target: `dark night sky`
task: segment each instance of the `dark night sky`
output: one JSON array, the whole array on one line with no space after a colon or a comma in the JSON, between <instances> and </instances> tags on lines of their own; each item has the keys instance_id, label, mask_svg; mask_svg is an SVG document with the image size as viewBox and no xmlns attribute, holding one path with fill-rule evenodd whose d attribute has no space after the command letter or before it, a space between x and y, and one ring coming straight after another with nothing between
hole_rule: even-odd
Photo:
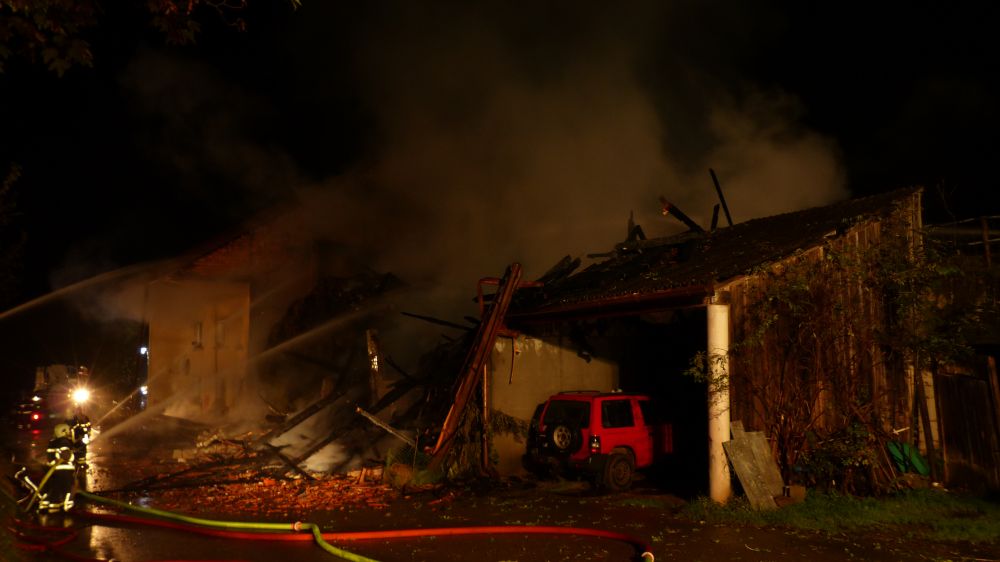
<instances>
[{"instance_id":1,"label":"dark night sky","mask_svg":"<svg viewBox=\"0 0 1000 562\"><path fill-rule=\"evenodd\" d=\"M630 210L656 217L656 194L666 194L703 220L711 204L707 167L717 168L738 220L916 184L924 185L931 220L997 213L998 93L998 8L990 2L955 8L951 3L667 2L631 3L625 8L599 3L440 3L418 7L406 2L358 3L308 0L294 13L283 0L249 1L246 33L237 33L207 13L196 47L168 47L132 14L109 7L94 43L95 67L74 69L60 79L37 67L12 64L0 79L0 167L16 161L24 171L16 187L21 221L28 237L19 301L104 271L181 252L234 227L255 213L276 205L335 200L325 222L349 225L323 233L390 269L420 251L465 256L473 247L490 256L454 269L457 276L494 274L511 259L544 260L614 244ZM568 246L522 258L529 248L580 239L580 230L561 230L563 222L594 236L587 248ZM415 231L425 238L419 247L393 247ZM400 270L418 278L427 273L407 263ZM428 260L439 270L453 271L443 257Z\"/></svg>"}]
</instances>

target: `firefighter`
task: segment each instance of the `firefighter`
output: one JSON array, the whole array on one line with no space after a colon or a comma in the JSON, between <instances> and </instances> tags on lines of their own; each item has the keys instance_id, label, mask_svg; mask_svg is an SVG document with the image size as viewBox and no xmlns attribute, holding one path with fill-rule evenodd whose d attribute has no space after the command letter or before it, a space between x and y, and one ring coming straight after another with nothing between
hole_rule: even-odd
<instances>
[{"instance_id":1,"label":"firefighter","mask_svg":"<svg viewBox=\"0 0 1000 562\"><path fill-rule=\"evenodd\" d=\"M38 502L37 509L42 512L68 511L73 506L76 466L74 462L74 443L72 437L72 428L67 424L63 423L55 426L52 438L49 442L46 450L48 471L37 488Z\"/></svg>"},{"instance_id":2,"label":"firefighter","mask_svg":"<svg viewBox=\"0 0 1000 562\"><path fill-rule=\"evenodd\" d=\"M67 424L70 428L70 438L73 444L73 451L76 464L83 468L87 467L86 459L87 453L87 446L91 437L91 423L89 419L82 411L78 409L73 417L68 420Z\"/></svg>"}]
</instances>

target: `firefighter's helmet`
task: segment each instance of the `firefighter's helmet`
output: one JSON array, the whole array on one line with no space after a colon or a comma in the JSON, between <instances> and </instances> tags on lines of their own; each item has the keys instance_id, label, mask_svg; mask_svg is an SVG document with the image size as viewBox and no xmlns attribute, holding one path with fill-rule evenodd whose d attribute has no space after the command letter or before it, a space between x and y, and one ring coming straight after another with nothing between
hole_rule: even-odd
<instances>
[{"instance_id":1,"label":"firefighter's helmet","mask_svg":"<svg viewBox=\"0 0 1000 562\"><path fill-rule=\"evenodd\" d=\"M70 438L71 432L69 425L62 423L55 426L53 434L55 438Z\"/></svg>"}]
</instances>

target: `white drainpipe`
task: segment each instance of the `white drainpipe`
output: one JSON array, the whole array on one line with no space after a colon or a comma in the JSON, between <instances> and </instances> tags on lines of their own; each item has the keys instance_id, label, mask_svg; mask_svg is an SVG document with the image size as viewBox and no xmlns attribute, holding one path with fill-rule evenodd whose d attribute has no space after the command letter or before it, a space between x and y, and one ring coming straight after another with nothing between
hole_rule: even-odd
<instances>
[{"instance_id":1,"label":"white drainpipe","mask_svg":"<svg viewBox=\"0 0 1000 562\"><path fill-rule=\"evenodd\" d=\"M713 303L707 306L707 340L709 373L710 377L708 396L709 470L709 491L711 499L718 503L725 503L731 498L732 490L729 468L722 444L730 439L730 403L728 374L729 370L729 348L730 344L729 331L730 308L728 304L716 304L713 297Z\"/></svg>"}]
</instances>

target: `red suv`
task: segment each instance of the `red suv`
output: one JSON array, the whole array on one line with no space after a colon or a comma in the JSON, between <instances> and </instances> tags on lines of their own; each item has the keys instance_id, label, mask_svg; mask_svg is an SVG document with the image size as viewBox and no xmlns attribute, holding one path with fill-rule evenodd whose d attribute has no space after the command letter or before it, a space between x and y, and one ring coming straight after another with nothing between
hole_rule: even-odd
<instances>
[{"instance_id":1,"label":"red suv","mask_svg":"<svg viewBox=\"0 0 1000 562\"><path fill-rule=\"evenodd\" d=\"M671 424L662 422L652 399L647 395L616 392L573 391L554 394L539 408L540 412L533 424L526 460L531 468L565 470L588 474L598 487L613 491L625 491L631 486L634 471L652 465L657 458L673 451Z\"/></svg>"}]
</instances>

